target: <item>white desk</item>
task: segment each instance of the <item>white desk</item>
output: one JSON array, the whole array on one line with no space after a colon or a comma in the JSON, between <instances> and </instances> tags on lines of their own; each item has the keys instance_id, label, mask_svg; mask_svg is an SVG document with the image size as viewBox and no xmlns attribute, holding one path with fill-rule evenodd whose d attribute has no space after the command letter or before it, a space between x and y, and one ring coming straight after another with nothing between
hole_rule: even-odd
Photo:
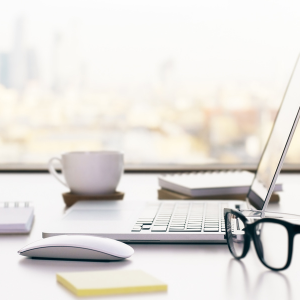
<instances>
[{"instance_id":1,"label":"white desk","mask_svg":"<svg viewBox=\"0 0 300 300\"><path fill-rule=\"evenodd\" d=\"M31 235L0 236L0 295L1 299L78 299L56 281L55 275L57 272L76 271L134 269L141 269L150 273L164 281L168 284L168 292L102 297L92 297L91 299L229 299L278 299L282 300L299 299L300 295L300 234L295 240L293 260L289 269L283 272L273 272L264 267L259 261L253 248L245 259L241 261L234 260L228 250L227 245L211 245L207 244L187 245L182 244L170 245L132 245L135 250L133 257L127 261L105 263L101 262L94 262L39 260L28 259L20 256L16 253L22 246L41 238L42 228L49 222L61 217L64 211L64 204L60 194L66 190L53 178L47 174L0 174L0 181L1 201L12 201L23 200L34 201L36 218ZM126 192L125 201L130 199L136 201L157 199L157 183L155 175L137 175L133 174L124 176L118 190ZM268 210L281 211L300 214L300 175L284 175L280 177L286 185L280 204L271 204Z\"/></svg>"}]
</instances>

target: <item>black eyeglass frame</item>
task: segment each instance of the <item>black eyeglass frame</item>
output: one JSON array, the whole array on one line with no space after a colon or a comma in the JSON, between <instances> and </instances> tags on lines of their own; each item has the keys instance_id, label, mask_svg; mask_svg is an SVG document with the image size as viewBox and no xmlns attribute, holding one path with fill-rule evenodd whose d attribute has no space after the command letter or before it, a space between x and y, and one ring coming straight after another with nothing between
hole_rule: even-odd
<instances>
[{"instance_id":1,"label":"black eyeglass frame","mask_svg":"<svg viewBox=\"0 0 300 300\"><path fill-rule=\"evenodd\" d=\"M225 231L228 247L231 253L236 259L240 259L245 257L249 251L251 239L253 240L258 258L259 258L263 265L272 270L276 271L280 271L289 268L292 258L294 238L295 235L300 233L300 225L290 223L284 220L273 218L263 218L250 223L248 219L241 212L231 209L225 208L224 211L225 225L226 231ZM285 227L287 231L288 235L288 256L287 261L285 266L281 268L274 268L268 265L265 261L262 254L260 245L256 235L255 230L256 226L261 223L274 223L279 224ZM245 226L244 231L245 231L244 238L244 248L242 254L239 256L234 253L234 247L229 243L233 240L228 238L228 234L232 234L231 227L231 223L229 222L227 217L229 213L237 217L242 220Z\"/></svg>"}]
</instances>

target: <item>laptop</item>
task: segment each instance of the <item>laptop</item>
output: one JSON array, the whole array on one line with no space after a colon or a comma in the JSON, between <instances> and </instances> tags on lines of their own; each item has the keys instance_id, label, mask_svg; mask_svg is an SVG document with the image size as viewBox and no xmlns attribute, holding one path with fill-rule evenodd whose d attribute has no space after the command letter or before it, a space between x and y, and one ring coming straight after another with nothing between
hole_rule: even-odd
<instances>
[{"instance_id":1,"label":"laptop","mask_svg":"<svg viewBox=\"0 0 300 300\"><path fill-rule=\"evenodd\" d=\"M69 234L92 235L111 238L129 243L226 243L223 213L223 208L250 209L263 215L267 207L299 119L300 99L300 63L298 57L269 137L262 155L254 178L245 201L223 200L217 201L193 200L189 201L155 200L150 202L110 201L79 201L69 209L61 220L50 225L43 233L44 238L56 235Z\"/></svg>"}]
</instances>

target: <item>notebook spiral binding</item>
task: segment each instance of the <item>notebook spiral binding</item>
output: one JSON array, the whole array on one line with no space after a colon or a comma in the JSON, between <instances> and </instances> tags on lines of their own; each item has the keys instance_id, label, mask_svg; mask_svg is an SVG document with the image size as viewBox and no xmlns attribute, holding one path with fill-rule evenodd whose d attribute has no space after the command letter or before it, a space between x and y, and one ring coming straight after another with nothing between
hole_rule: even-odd
<instances>
[{"instance_id":1,"label":"notebook spiral binding","mask_svg":"<svg viewBox=\"0 0 300 300\"><path fill-rule=\"evenodd\" d=\"M32 202L24 201L13 202L9 202L5 201L7 202L0 202L0 208L20 208L29 207L33 207L33 203Z\"/></svg>"}]
</instances>

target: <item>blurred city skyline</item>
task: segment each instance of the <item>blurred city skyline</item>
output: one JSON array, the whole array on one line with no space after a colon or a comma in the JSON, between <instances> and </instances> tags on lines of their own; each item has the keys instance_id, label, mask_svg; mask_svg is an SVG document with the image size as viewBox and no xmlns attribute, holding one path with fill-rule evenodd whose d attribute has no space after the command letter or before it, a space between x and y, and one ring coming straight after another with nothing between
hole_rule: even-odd
<instances>
[{"instance_id":1,"label":"blurred city skyline","mask_svg":"<svg viewBox=\"0 0 300 300\"><path fill-rule=\"evenodd\" d=\"M87 4L82 1L26 1L26 4L13 0L0 11L0 162L44 163L52 156L66 151L116 149L125 151L126 161L132 163L153 163L256 162L264 145L300 48L300 41L296 38L300 27L300 21L292 8L296 6L292 2L288 10L282 1L254 1L251 5L241 4L237 1L202 3L194 1L146 1L142 4L138 1L91 1ZM288 158L291 162L299 160L300 142L297 134Z\"/></svg>"}]
</instances>

